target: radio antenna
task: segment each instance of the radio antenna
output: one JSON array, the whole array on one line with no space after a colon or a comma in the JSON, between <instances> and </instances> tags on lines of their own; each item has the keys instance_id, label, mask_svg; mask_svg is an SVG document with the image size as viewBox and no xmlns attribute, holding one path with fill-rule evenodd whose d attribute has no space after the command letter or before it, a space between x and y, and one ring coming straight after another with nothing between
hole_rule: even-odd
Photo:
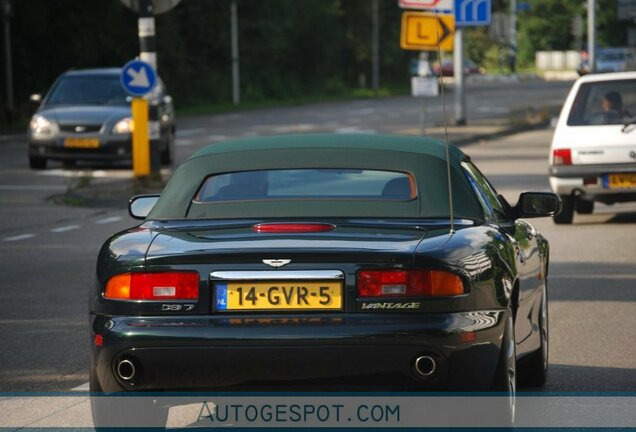
<instances>
[{"instance_id":1,"label":"radio antenna","mask_svg":"<svg viewBox=\"0 0 636 432\"><path fill-rule=\"evenodd\" d=\"M445 91L441 57L441 49L439 29L440 23L439 18L436 24L437 50L440 75L441 96L443 108L443 120L445 140L448 190L449 200L450 224L450 233L451 235L455 233L454 212L452 186L451 176L450 151L448 133L448 126L446 108ZM463 74L463 70L458 72ZM456 70L454 73L458 73Z\"/></svg>"}]
</instances>

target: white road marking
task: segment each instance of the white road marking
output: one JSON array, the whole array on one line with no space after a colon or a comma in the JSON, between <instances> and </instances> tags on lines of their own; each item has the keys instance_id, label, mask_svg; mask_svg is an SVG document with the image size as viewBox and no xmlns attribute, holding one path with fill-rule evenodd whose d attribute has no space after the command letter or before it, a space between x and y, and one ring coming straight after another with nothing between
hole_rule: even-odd
<instances>
[{"instance_id":1,"label":"white road marking","mask_svg":"<svg viewBox=\"0 0 636 432\"><path fill-rule=\"evenodd\" d=\"M58 169L52 169L41 172L39 172L35 175L42 176L56 176L70 178L78 178L82 177L91 178L133 178L133 173L131 169L120 169L104 170L76 169L72 170Z\"/></svg>"},{"instance_id":2,"label":"white road marking","mask_svg":"<svg viewBox=\"0 0 636 432\"><path fill-rule=\"evenodd\" d=\"M9 237L4 238L3 241L8 242L18 241L23 240L29 239L35 237L35 234L27 233L29 234L25 234Z\"/></svg>"},{"instance_id":3,"label":"white road marking","mask_svg":"<svg viewBox=\"0 0 636 432\"><path fill-rule=\"evenodd\" d=\"M105 224L117 222L122 220L123 218L119 216L114 216L112 217L108 217L95 221L96 224Z\"/></svg>"},{"instance_id":4,"label":"white road marking","mask_svg":"<svg viewBox=\"0 0 636 432\"><path fill-rule=\"evenodd\" d=\"M79 225L66 225L68 226L63 226L51 229L50 232L54 233L58 233L65 232L78 229L82 227Z\"/></svg>"},{"instance_id":5,"label":"white road marking","mask_svg":"<svg viewBox=\"0 0 636 432\"><path fill-rule=\"evenodd\" d=\"M89 381L71 389L70 391L76 391L80 392L81 391L89 391Z\"/></svg>"},{"instance_id":6,"label":"white road marking","mask_svg":"<svg viewBox=\"0 0 636 432\"><path fill-rule=\"evenodd\" d=\"M176 145L179 146L189 146L193 144L193 142L192 140L184 139L177 139L176 141Z\"/></svg>"},{"instance_id":7,"label":"white road marking","mask_svg":"<svg viewBox=\"0 0 636 432\"><path fill-rule=\"evenodd\" d=\"M68 186L62 185L0 185L0 190L13 191L47 191L66 190Z\"/></svg>"},{"instance_id":8,"label":"white road marking","mask_svg":"<svg viewBox=\"0 0 636 432\"><path fill-rule=\"evenodd\" d=\"M273 128L276 133L283 133L304 132L313 131L317 129L317 126L313 124L294 124L290 125L286 125Z\"/></svg>"},{"instance_id":9,"label":"white road marking","mask_svg":"<svg viewBox=\"0 0 636 432\"><path fill-rule=\"evenodd\" d=\"M207 140L213 142L224 141L228 139L229 137L225 135L209 135L207 138Z\"/></svg>"}]
</instances>

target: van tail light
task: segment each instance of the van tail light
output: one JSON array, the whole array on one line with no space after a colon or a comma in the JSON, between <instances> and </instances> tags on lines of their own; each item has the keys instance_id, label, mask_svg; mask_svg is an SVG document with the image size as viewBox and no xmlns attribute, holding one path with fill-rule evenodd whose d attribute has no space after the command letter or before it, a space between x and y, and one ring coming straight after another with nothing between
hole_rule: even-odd
<instances>
[{"instance_id":1,"label":"van tail light","mask_svg":"<svg viewBox=\"0 0 636 432\"><path fill-rule=\"evenodd\" d=\"M553 149L553 165L572 165L571 149Z\"/></svg>"},{"instance_id":2,"label":"van tail light","mask_svg":"<svg viewBox=\"0 0 636 432\"><path fill-rule=\"evenodd\" d=\"M156 273L126 273L113 276L108 282L104 294L105 299L122 300L191 300L198 299L199 289L199 276L198 272L160 272Z\"/></svg>"},{"instance_id":3,"label":"van tail light","mask_svg":"<svg viewBox=\"0 0 636 432\"><path fill-rule=\"evenodd\" d=\"M436 297L457 296L465 293L465 287L460 277L454 273L435 270L374 270L372 271L359 271L358 276L358 282L357 289L359 297Z\"/></svg>"}]
</instances>

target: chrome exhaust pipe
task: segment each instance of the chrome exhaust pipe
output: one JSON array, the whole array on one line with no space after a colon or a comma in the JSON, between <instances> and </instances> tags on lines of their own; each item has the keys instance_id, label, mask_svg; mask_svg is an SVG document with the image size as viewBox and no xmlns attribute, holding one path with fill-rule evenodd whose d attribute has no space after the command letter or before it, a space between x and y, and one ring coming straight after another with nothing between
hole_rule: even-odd
<instances>
[{"instance_id":1,"label":"chrome exhaust pipe","mask_svg":"<svg viewBox=\"0 0 636 432\"><path fill-rule=\"evenodd\" d=\"M435 371L437 366L434 358L430 356L421 356L416 358L414 364L415 370L421 377L425 377L427 378L431 376Z\"/></svg>"},{"instance_id":2,"label":"chrome exhaust pipe","mask_svg":"<svg viewBox=\"0 0 636 432\"><path fill-rule=\"evenodd\" d=\"M127 359L123 359L117 364L117 368L116 368L119 378L125 381L130 381L134 379L137 371L135 365L131 360Z\"/></svg>"}]
</instances>

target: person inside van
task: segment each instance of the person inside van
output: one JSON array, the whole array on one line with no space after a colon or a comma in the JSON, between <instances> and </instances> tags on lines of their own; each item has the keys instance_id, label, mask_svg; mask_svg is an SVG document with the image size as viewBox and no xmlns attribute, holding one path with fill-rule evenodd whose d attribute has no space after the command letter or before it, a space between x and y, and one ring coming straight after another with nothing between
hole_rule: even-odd
<instances>
[{"instance_id":1,"label":"person inside van","mask_svg":"<svg viewBox=\"0 0 636 432\"><path fill-rule=\"evenodd\" d=\"M624 123L625 119L633 116L628 111L624 109L623 104L622 97L620 93L616 91L609 91L604 96L601 104L602 110L602 124L620 124Z\"/></svg>"}]
</instances>

